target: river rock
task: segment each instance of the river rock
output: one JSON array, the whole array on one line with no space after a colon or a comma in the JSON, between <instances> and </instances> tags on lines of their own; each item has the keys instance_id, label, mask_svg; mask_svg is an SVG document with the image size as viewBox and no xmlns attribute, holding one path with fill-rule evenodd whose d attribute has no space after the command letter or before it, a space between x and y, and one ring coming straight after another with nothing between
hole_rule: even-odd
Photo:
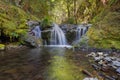
<instances>
[{"instance_id":1,"label":"river rock","mask_svg":"<svg viewBox=\"0 0 120 80\"><path fill-rule=\"evenodd\" d=\"M109 54L104 54L104 57L107 57L108 55Z\"/></svg>"},{"instance_id":2,"label":"river rock","mask_svg":"<svg viewBox=\"0 0 120 80\"><path fill-rule=\"evenodd\" d=\"M120 73L120 66L116 71L116 72Z\"/></svg>"},{"instance_id":3,"label":"river rock","mask_svg":"<svg viewBox=\"0 0 120 80\"><path fill-rule=\"evenodd\" d=\"M91 57L95 57L96 55L96 53L94 52L92 52L86 56Z\"/></svg>"},{"instance_id":4,"label":"river rock","mask_svg":"<svg viewBox=\"0 0 120 80\"><path fill-rule=\"evenodd\" d=\"M109 62L111 61L111 58L110 57L106 57L103 59Z\"/></svg>"},{"instance_id":5,"label":"river rock","mask_svg":"<svg viewBox=\"0 0 120 80\"><path fill-rule=\"evenodd\" d=\"M95 70L99 70L100 68L100 67L94 64L92 64L92 66Z\"/></svg>"},{"instance_id":6,"label":"river rock","mask_svg":"<svg viewBox=\"0 0 120 80\"><path fill-rule=\"evenodd\" d=\"M120 62L118 61L112 61L112 64L115 66L120 67Z\"/></svg>"},{"instance_id":7,"label":"river rock","mask_svg":"<svg viewBox=\"0 0 120 80\"><path fill-rule=\"evenodd\" d=\"M100 57L94 57L95 61L99 61L104 58L102 57L104 56L98 56Z\"/></svg>"},{"instance_id":8,"label":"river rock","mask_svg":"<svg viewBox=\"0 0 120 80\"><path fill-rule=\"evenodd\" d=\"M96 53L100 56L103 56L103 52L98 52Z\"/></svg>"},{"instance_id":9,"label":"river rock","mask_svg":"<svg viewBox=\"0 0 120 80\"><path fill-rule=\"evenodd\" d=\"M96 78L85 78L82 80L99 80Z\"/></svg>"},{"instance_id":10,"label":"river rock","mask_svg":"<svg viewBox=\"0 0 120 80\"><path fill-rule=\"evenodd\" d=\"M98 63L98 64L103 65L104 64L103 60L100 60Z\"/></svg>"}]
</instances>

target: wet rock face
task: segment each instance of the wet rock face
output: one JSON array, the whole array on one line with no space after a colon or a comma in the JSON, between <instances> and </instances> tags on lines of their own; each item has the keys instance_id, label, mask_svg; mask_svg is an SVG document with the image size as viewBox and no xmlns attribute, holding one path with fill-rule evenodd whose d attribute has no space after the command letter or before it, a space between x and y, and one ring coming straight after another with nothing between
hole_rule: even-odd
<instances>
[{"instance_id":1,"label":"wet rock face","mask_svg":"<svg viewBox=\"0 0 120 80\"><path fill-rule=\"evenodd\" d=\"M42 40L38 38L36 38L36 37L29 34L27 34L24 40L29 44L29 46L35 47L39 47L42 43Z\"/></svg>"},{"instance_id":2,"label":"wet rock face","mask_svg":"<svg viewBox=\"0 0 120 80\"><path fill-rule=\"evenodd\" d=\"M35 21L32 21L28 19L27 23L26 23L30 28L36 26L34 25L39 25L39 22Z\"/></svg>"}]
</instances>

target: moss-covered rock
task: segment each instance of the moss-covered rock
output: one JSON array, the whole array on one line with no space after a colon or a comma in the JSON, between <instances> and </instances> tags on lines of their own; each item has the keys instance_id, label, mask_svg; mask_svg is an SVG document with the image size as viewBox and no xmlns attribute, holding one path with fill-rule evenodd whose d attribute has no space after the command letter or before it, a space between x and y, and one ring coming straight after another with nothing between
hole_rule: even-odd
<instances>
[{"instance_id":1,"label":"moss-covered rock","mask_svg":"<svg viewBox=\"0 0 120 80\"><path fill-rule=\"evenodd\" d=\"M4 44L0 44L0 50L5 50L5 45Z\"/></svg>"},{"instance_id":2,"label":"moss-covered rock","mask_svg":"<svg viewBox=\"0 0 120 80\"><path fill-rule=\"evenodd\" d=\"M6 3L2 1L0 1L0 26L1 32L0 33L1 33L0 37L2 34L2 38L4 36L5 37L9 37L9 39L18 38L19 38L24 35L25 35L28 27L26 24L27 19L29 18L35 20L39 20L37 18L32 15L31 15L27 13L23 10L22 9L11 4Z\"/></svg>"}]
</instances>

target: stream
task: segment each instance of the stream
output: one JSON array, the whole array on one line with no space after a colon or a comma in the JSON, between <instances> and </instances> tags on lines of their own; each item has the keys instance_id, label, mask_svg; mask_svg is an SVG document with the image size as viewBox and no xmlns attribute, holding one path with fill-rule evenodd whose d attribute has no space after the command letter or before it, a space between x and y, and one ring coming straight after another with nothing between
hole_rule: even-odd
<instances>
[{"instance_id":1,"label":"stream","mask_svg":"<svg viewBox=\"0 0 120 80\"><path fill-rule=\"evenodd\" d=\"M28 49L22 50L18 52L15 52L15 54L5 57L4 56L4 55L9 54L11 52L3 53L3 56L0 60L0 80L82 80L81 78L83 77L79 76L79 70L78 72L77 68L73 62L68 58L67 57L68 54L72 54L74 52L71 50L66 48L62 48L56 47L58 48L50 47L42 47L44 48L40 48Z\"/></svg>"}]
</instances>

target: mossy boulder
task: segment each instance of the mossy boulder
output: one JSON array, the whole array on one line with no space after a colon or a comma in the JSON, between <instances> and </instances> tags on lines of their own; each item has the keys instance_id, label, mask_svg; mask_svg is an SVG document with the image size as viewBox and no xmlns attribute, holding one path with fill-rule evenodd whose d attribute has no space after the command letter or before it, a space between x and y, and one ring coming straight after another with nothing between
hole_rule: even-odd
<instances>
[{"instance_id":1,"label":"mossy boulder","mask_svg":"<svg viewBox=\"0 0 120 80\"><path fill-rule=\"evenodd\" d=\"M5 45L4 44L0 44L0 50L5 50Z\"/></svg>"}]
</instances>

